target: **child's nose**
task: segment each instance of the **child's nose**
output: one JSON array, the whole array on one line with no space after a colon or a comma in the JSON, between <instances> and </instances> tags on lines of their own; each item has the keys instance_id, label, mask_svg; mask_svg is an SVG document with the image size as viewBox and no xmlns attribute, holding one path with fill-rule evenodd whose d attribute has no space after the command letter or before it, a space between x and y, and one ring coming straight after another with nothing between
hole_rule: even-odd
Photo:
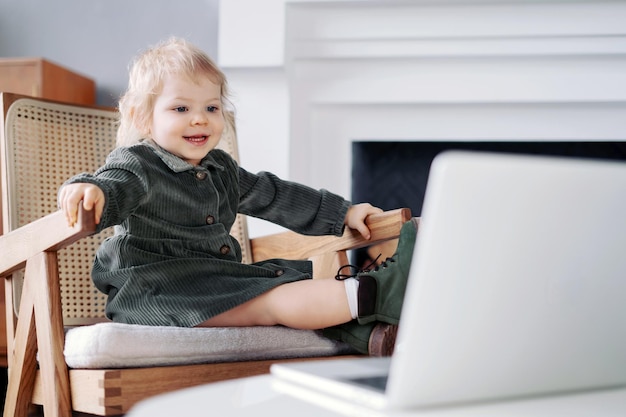
<instances>
[{"instance_id":1,"label":"child's nose","mask_svg":"<svg viewBox=\"0 0 626 417\"><path fill-rule=\"evenodd\" d=\"M206 115L204 113L200 112L195 112L192 118L192 124L197 125L207 124L208 123L208 119Z\"/></svg>"}]
</instances>

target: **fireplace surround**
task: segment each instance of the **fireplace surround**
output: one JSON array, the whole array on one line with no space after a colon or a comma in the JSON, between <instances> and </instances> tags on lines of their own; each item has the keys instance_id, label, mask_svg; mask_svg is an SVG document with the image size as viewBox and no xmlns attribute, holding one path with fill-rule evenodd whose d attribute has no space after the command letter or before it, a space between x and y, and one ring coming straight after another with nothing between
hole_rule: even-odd
<instances>
[{"instance_id":1,"label":"fireplace surround","mask_svg":"<svg viewBox=\"0 0 626 417\"><path fill-rule=\"evenodd\" d=\"M317 187L328 188L344 195L351 195L352 147L354 141L428 142L622 142L626 139L626 47L626 1L497 0L483 1L372 0L368 1L311 1L285 2L285 66L289 95L289 178ZM360 162L365 168L376 162Z\"/></svg>"}]
</instances>

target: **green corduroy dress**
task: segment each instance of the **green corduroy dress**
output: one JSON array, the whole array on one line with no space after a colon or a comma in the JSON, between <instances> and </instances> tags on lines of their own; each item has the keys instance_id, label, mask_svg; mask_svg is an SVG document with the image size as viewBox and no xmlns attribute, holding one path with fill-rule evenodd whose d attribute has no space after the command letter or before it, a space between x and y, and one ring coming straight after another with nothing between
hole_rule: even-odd
<instances>
[{"instance_id":1,"label":"green corduroy dress","mask_svg":"<svg viewBox=\"0 0 626 417\"><path fill-rule=\"evenodd\" d=\"M213 150L195 167L147 140L130 147L120 147L111 152L105 164L93 174L83 172L65 183L86 182L98 185L105 193L105 209L97 231L115 225L115 235L105 240L97 251L92 274L95 286L108 295L106 314L112 321L139 324L191 327L243 303L281 284L311 278L312 268L308 261L271 260L249 265L241 263L241 249L235 238L228 234L238 212L270 221L300 233L312 235L341 235L349 202L343 198L326 190L317 190L295 183L282 180L267 171L253 174L238 166L228 154L220 150Z\"/></svg>"}]
</instances>

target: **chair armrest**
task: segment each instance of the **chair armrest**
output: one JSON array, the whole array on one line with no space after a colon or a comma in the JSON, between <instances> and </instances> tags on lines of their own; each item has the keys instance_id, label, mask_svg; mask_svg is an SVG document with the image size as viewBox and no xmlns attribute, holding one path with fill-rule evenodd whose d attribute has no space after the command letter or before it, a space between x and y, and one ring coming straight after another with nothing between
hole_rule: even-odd
<instances>
[{"instance_id":1,"label":"chair armrest","mask_svg":"<svg viewBox=\"0 0 626 417\"><path fill-rule=\"evenodd\" d=\"M81 206L78 215L78 222L72 227L68 226L64 212L60 211L52 213L16 229L0 237L0 275L4 276L24 267L26 260L41 252L56 251L70 245L78 240L95 232L96 226L93 212L84 210Z\"/></svg>"},{"instance_id":2,"label":"chair armrest","mask_svg":"<svg viewBox=\"0 0 626 417\"><path fill-rule=\"evenodd\" d=\"M373 215L367 217L366 222L371 232L371 240L365 240L358 231L346 227L343 236L306 236L290 231L251 239L251 245L254 262L275 258L296 259L306 259L326 253L360 248L378 243L398 237L402 225L411 218L411 211L407 208L401 208Z\"/></svg>"},{"instance_id":3,"label":"chair armrest","mask_svg":"<svg viewBox=\"0 0 626 417\"><path fill-rule=\"evenodd\" d=\"M360 248L398 237L401 226L411 218L410 209L402 208L368 216L366 222L371 232L371 240L366 240L355 230L346 228L342 237L330 236L304 236L291 231L257 238L251 240L254 262L274 258L297 259L306 259L329 252ZM80 208L77 223L72 227L68 226L64 213L60 211L50 214L21 227L0 237L0 272L2 276L24 267L26 260L38 253L46 251L56 251L94 233L96 228L93 213Z\"/></svg>"}]
</instances>

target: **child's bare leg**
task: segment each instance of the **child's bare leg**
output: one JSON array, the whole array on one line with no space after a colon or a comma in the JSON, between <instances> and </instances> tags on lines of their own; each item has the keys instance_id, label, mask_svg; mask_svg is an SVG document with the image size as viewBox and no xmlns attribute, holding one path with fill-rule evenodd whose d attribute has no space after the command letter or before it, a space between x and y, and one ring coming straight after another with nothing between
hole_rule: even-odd
<instances>
[{"instance_id":1,"label":"child's bare leg","mask_svg":"<svg viewBox=\"0 0 626 417\"><path fill-rule=\"evenodd\" d=\"M317 279L298 281L281 285L243 304L210 319L198 326L207 327L249 326L260 325L274 325L278 324L293 328L306 329L320 329L347 322L352 319L343 282L330 279Z\"/></svg>"}]
</instances>

